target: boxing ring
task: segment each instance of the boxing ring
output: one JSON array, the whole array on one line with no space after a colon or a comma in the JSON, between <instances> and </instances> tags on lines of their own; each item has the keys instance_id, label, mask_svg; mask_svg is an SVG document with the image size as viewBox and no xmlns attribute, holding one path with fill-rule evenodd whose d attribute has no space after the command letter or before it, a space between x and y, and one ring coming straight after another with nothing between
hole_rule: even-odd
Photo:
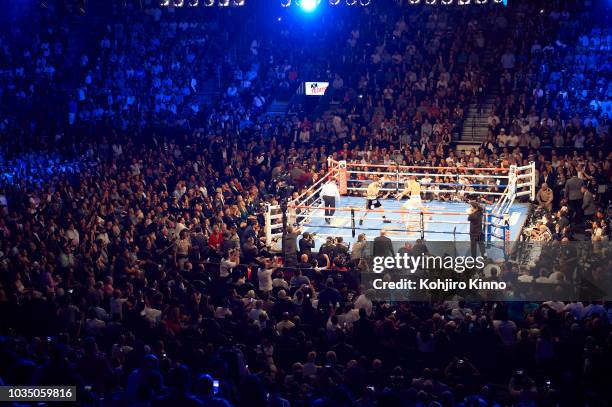
<instances>
[{"instance_id":1,"label":"boxing ring","mask_svg":"<svg viewBox=\"0 0 612 407\"><path fill-rule=\"evenodd\" d=\"M379 235L381 229L385 229L388 237L395 241L416 241L414 240L470 242L468 217L469 201L484 200L483 233L488 247L497 247L507 253L507 242L518 240L530 208L529 202L517 202L524 197L533 202L536 192L536 177L535 164L497 168L491 167L439 167L365 164L356 162L337 161L329 157L327 173L296 198L286 202L286 208L276 205L267 207L265 229L267 242L278 242L282 236L284 217L287 225L299 226L301 232L316 233L316 248L325 241L328 236L341 237L348 243L355 241L358 234L365 234L368 241ZM423 206L418 209L402 209L405 200L399 201L392 197L403 190L405 181L410 175L420 183ZM337 181L341 195L340 202L336 202L335 213L327 224L320 192L323 185L330 181ZM382 206L376 209L365 209L365 192L369 183L382 177L384 179L380 192L390 195L380 199ZM411 219L410 225L405 221L405 217Z\"/></svg>"}]
</instances>

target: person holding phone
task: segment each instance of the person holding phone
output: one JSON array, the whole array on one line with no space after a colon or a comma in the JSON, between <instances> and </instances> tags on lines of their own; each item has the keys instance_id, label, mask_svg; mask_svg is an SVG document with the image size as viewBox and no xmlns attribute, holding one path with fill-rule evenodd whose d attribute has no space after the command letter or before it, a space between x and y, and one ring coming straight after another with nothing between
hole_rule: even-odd
<instances>
[{"instance_id":1,"label":"person holding phone","mask_svg":"<svg viewBox=\"0 0 612 407\"><path fill-rule=\"evenodd\" d=\"M204 406L209 407L230 407L229 402L222 397L221 392L220 384L219 380L214 379L208 374L201 374L195 381L193 387L193 392L197 397L198 399L202 401Z\"/></svg>"}]
</instances>

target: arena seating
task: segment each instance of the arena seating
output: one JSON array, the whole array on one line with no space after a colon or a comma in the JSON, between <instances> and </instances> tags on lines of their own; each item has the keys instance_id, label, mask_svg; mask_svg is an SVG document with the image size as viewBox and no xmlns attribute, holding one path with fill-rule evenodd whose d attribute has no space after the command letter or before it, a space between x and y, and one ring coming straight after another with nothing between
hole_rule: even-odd
<instances>
[{"instance_id":1,"label":"arena seating","mask_svg":"<svg viewBox=\"0 0 612 407\"><path fill-rule=\"evenodd\" d=\"M7 385L75 385L82 405L332 406L603 405L610 399L609 364L612 353L612 303L603 301L413 302L373 302L358 284L359 257L339 240L314 253L302 244L294 255L297 267L287 267L265 239L265 204L280 204L288 184L297 195L327 172L327 157L385 165L454 166L504 166L536 162L539 191L526 237L534 242L598 242L605 246L610 236L610 186L612 166L609 143L612 88L610 62L611 34L603 7L588 1L554 2L518 0L505 7L412 7L381 1L355 10L338 8L324 27L304 28L289 17L277 20L261 10L165 9L153 1L112 3L80 16L37 4L17 15L0 16L0 270L0 382ZM534 264L503 263L490 269L486 278L524 288L554 282L572 285L572 268L580 265L567 254ZM266 110L275 98L291 98L300 83L312 78L330 81L325 109L271 117ZM469 106L481 106L489 95L494 99L488 116L489 136L471 150L457 150ZM596 277L608 284L612 274L603 268Z\"/></svg>"}]
</instances>

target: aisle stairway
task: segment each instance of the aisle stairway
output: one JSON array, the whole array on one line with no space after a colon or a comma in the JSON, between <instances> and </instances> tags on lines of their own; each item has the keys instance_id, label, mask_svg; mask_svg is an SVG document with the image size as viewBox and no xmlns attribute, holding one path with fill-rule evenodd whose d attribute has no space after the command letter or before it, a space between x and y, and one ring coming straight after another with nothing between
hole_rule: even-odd
<instances>
[{"instance_id":1,"label":"aisle stairway","mask_svg":"<svg viewBox=\"0 0 612 407\"><path fill-rule=\"evenodd\" d=\"M273 118L278 117L283 117L287 113L289 105L289 100L278 100L274 99L269 105L266 111L266 115Z\"/></svg>"},{"instance_id":2,"label":"aisle stairway","mask_svg":"<svg viewBox=\"0 0 612 407\"><path fill-rule=\"evenodd\" d=\"M496 92L490 92L486 98L480 109L476 103L470 104L463 126L460 138L456 143L459 150L468 150L476 147L482 143L488 134L487 118L490 112L496 97Z\"/></svg>"},{"instance_id":3,"label":"aisle stairway","mask_svg":"<svg viewBox=\"0 0 612 407\"><path fill-rule=\"evenodd\" d=\"M221 89L218 82L217 78L212 78L197 86L197 92L195 96L196 101L198 105L203 106L209 106L213 104L221 94Z\"/></svg>"},{"instance_id":4,"label":"aisle stairway","mask_svg":"<svg viewBox=\"0 0 612 407\"><path fill-rule=\"evenodd\" d=\"M456 142L456 146L458 150L470 150L479 146L486 137L488 133L487 119L496 98L499 93L497 79L499 75L495 71L490 73L486 86L486 98L480 107L474 99L470 104L464 121L462 130L458 140ZM483 54L483 60L482 62L484 66L495 66L497 63L497 54L494 42L487 41Z\"/></svg>"}]
</instances>

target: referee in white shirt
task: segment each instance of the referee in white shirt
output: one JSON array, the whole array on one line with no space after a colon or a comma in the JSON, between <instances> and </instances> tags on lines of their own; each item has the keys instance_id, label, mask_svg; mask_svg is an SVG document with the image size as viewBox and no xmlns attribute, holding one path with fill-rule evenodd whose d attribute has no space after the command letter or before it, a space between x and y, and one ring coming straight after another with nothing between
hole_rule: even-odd
<instances>
[{"instance_id":1,"label":"referee in white shirt","mask_svg":"<svg viewBox=\"0 0 612 407\"><path fill-rule=\"evenodd\" d=\"M331 224L331 218L334 214L336 205L340 199L339 191L335 181L331 181L324 184L321 189L320 194L323 200L325 208L325 219L326 223Z\"/></svg>"}]
</instances>

